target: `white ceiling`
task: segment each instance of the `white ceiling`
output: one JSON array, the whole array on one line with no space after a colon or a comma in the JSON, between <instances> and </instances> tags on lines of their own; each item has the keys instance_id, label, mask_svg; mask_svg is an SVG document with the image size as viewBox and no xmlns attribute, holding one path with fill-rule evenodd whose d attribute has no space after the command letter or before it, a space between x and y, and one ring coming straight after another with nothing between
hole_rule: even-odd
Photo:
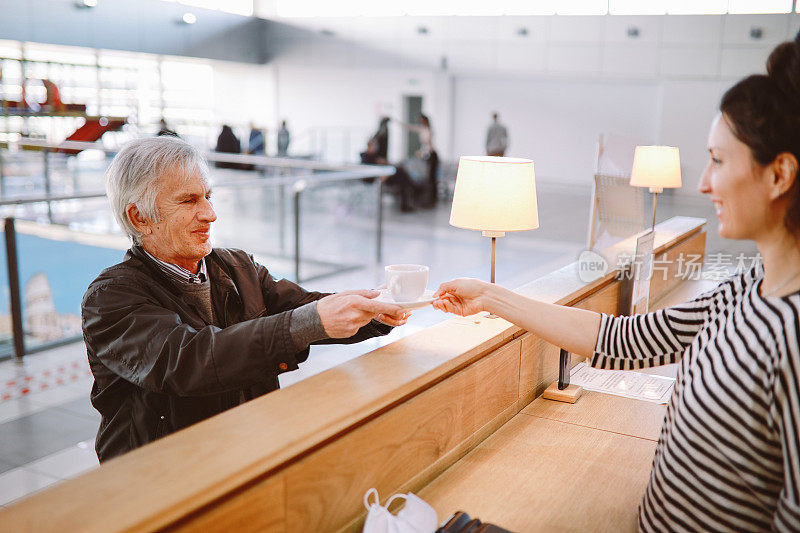
<instances>
[{"instance_id":1,"label":"white ceiling","mask_svg":"<svg viewBox=\"0 0 800 533\"><path fill-rule=\"evenodd\" d=\"M306 17L279 20L306 30L305 34L287 37L284 48L292 59L313 66L375 66L381 55L370 55L366 51L387 54L388 66L418 66L441 70L443 64L453 73L488 72L533 75L571 75L640 78L728 78L762 70L766 57L775 44L794 36L800 25L800 14L775 15L553 16L447 17Z\"/></svg>"}]
</instances>

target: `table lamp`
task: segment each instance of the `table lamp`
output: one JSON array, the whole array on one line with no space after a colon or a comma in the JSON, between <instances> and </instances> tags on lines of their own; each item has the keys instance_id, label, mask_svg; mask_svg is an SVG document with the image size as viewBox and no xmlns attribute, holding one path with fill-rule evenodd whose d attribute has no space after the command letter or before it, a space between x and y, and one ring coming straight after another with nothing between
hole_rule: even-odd
<instances>
[{"instance_id":1,"label":"table lamp","mask_svg":"<svg viewBox=\"0 0 800 533\"><path fill-rule=\"evenodd\" d=\"M652 228L654 231L657 200L657 195L662 192L664 188L677 188L681 187L680 157L678 148L666 146L636 146L630 182L630 186L649 187L649 191L654 194L653 201L653 209Z\"/></svg>"},{"instance_id":2,"label":"table lamp","mask_svg":"<svg viewBox=\"0 0 800 533\"><path fill-rule=\"evenodd\" d=\"M495 260L496 238L504 236L506 232L531 230L539 227L535 184L534 165L532 160L506 157L482 156L462 156L459 162L450 219L450 225L461 228L482 231L483 236L492 238L491 265L491 282L495 283Z\"/></svg>"}]
</instances>

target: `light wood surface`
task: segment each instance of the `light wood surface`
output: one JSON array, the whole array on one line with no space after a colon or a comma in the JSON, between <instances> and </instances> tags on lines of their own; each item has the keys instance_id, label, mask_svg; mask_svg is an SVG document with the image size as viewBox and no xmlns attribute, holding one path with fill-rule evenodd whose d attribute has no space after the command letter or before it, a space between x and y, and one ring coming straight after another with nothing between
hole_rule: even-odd
<instances>
[{"instance_id":1,"label":"light wood surface","mask_svg":"<svg viewBox=\"0 0 800 533\"><path fill-rule=\"evenodd\" d=\"M537 397L509 422L420 491L419 495L435 507L441 521L460 510L480 519L518 532L561 531L635 531L638 507L649 478L655 446L660 434L667 407L663 405L584 390L580 399L573 404ZM555 371L558 359L558 349L529 334L522 336L522 354L521 383L540 390L545 357L549 371ZM719 282L699 279L672 286L652 302L651 309L658 309L683 303L716 286ZM648 373L675 377L678 364L643 370ZM598 291L595 299L584 299L581 307L602 310L603 292ZM676 248L678 253L696 249L705 236L699 235ZM675 248L667 254L674 257Z\"/></svg>"},{"instance_id":2,"label":"light wood surface","mask_svg":"<svg viewBox=\"0 0 800 533\"><path fill-rule=\"evenodd\" d=\"M666 405L658 404L590 391L584 390L580 399L574 404L570 404L549 400L542 397L538 398L521 411L525 414L558 421L571 424L650 440L657 441L666 411Z\"/></svg>"},{"instance_id":3,"label":"light wood surface","mask_svg":"<svg viewBox=\"0 0 800 533\"><path fill-rule=\"evenodd\" d=\"M0 511L0 523L14 531L152 531L168 528L192 530L215 528L243 531L267 529L315 531L339 528L357 529L364 515L360 497L370 486L378 486L382 494L399 489L416 490L458 461L525 407L557 375L557 357L550 357L553 348L504 320L475 317L448 320L294 385L255 400L101 465L98 469L26 499ZM614 271L589 284L580 281L574 264L520 288L521 293L541 300L581 306L613 314L622 303ZM703 220L678 218L657 226L656 253L661 253L703 237ZM591 429L559 421L569 427L564 435Z\"/></svg>"},{"instance_id":4,"label":"light wood surface","mask_svg":"<svg viewBox=\"0 0 800 533\"><path fill-rule=\"evenodd\" d=\"M435 480L419 492L419 496L432 505L442 521L460 509L479 519L521 533L564 531L620 532L635 531L638 504L645 490L656 442L523 414L519 414Z\"/></svg>"}]
</instances>

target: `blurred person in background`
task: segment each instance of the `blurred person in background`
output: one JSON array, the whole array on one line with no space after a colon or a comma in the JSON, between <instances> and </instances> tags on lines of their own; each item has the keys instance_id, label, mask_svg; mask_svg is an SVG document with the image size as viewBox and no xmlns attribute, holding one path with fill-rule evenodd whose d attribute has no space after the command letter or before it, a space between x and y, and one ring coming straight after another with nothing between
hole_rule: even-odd
<instances>
[{"instance_id":1,"label":"blurred person in background","mask_svg":"<svg viewBox=\"0 0 800 533\"><path fill-rule=\"evenodd\" d=\"M277 155L280 157L284 157L288 155L288 149L290 142L290 133L287 127L286 120L283 120L277 134Z\"/></svg>"},{"instance_id":2,"label":"blurred person in background","mask_svg":"<svg viewBox=\"0 0 800 533\"><path fill-rule=\"evenodd\" d=\"M488 129L486 141L486 153L490 156L504 156L507 148L508 142L507 130L505 126L499 122L499 118L498 113L494 112L492 116L494 120Z\"/></svg>"},{"instance_id":3,"label":"blurred person in background","mask_svg":"<svg viewBox=\"0 0 800 533\"><path fill-rule=\"evenodd\" d=\"M408 130L416 132L419 138L420 146L417 156L425 162L427 171L426 182L426 189L423 200L422 206L431 208L436 206L438 198L438 168L439 164L438 155L434 148L432 131L430 119L427 115L421 114L419 120L419 124L411 124L398 120L397 122Z\"/></svg>"},{"instance_id":4,"label":"blurred person in background","mask_svg":"<svg viewBox=\"0 0 800 533\"><path fill-rule=\"evenodd\" d=\"M220 153L241 154L241 145L239 140L234 133L231 127L227 124L222 126L222 128L217 140L215 151ZM242 169L242 165L237 163L217 161L214 165L218 168Z\"/></svg>"}]
</instances>

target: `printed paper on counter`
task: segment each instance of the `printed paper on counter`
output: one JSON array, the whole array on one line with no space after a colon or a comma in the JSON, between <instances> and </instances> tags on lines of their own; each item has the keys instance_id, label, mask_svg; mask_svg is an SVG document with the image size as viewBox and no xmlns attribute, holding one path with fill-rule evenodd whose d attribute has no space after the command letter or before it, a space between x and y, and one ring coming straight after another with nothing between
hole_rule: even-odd
<instances>
[{"instance_id":1,"label":"printed paper on counter","mask_svg":"<svg viewBox=\"0 0 800 533\"><path fill-rule=\"evenodd\" d=\"M570 376L570 383L582 387L587 390L610 394L662 404L667 403L671 397L675 382L675 378L653 375L632 371L595 369L583 362L573 367Z\"/></svg>"}]
</instances>

